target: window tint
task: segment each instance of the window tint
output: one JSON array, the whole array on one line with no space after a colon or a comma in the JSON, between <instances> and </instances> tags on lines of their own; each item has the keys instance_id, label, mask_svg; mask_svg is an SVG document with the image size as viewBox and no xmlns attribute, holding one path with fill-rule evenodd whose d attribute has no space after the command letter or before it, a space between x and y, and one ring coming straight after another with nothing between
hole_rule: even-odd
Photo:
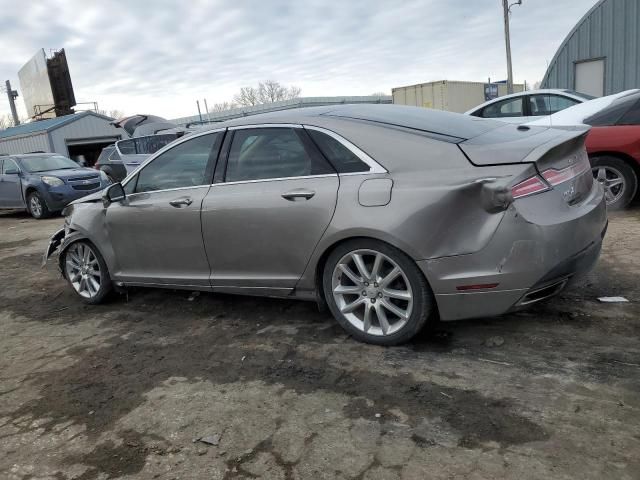
<instances>
[{"instance_id":1,"label":"window tint","mask_svg":"<svg viewBox=\"0 0 640 480\"><path fill-rule=\"evenodd\" d=\"M364 172L368 172L371 168L357 156L341 143L327 134L311 129L306 130L322 153L339 173Z\"/></svg>"},{"instance_id":2,"label":"window tint","mask_svg":"<svg viewBox=\"0 0 640 480\"><path fill-rule=\"evenodd\" d=\"M211 168L208 168L210 157L217 155L219 144L223 134L219 132L198 137L188 140L163 153L142 169L138 175L135 192L142 192L202 185L211 183Z\"/></svg>"},{"instance_id":3,"label":"window tint","mask_svg":"<svg viewBox=\"0 0 640 480\"><path fill-rule=\"evenodd\" d=\"M540 95L533 95L529 96L530 114L533 116L542 116L552 114L580 103L576 100L556 95L542 94Z\"/></svg>"},{"instance_id":4,"label":"window tint","mask_svg":"<svg viewBox=\"0 0 640 480\"><path fill-rule=\"evenodd\" d=\"M123 155L140 154L152 154L156 152L173 141L177 139L177 134L163 134L159 135L154 135L119 141L117 144L120 151Z\"/></svg>"},{"instance_id":5,"label":"window tint","mask_svg":"<svg viewBox=\"0 0 640 480\"><path fill-rule=\"evenodd\" d=\"M599 111L593 115L585 119L584 123L593 126L608 126L617 124L628 112L638 100L638 94L630 94L616 99L608 106Z\"/></svg>"},{"instance_id":6,"label":"window tint","mask_svg":"<svg viewBox=\"0 0 640 480\"><path fill-rule=\"evenodd\" d=\"M504 100L487 106L482 110L481 116L485 118L517 117L521 116L523 115L522 102L522 96L517 98Z\"/></svg>"},{"instance_id":7,"label":"window tint","mask_svg":"<svg viewBox=\"0 0 640 480\"><path fill-rule=\"evenodd\" d=\"M115 148L109 157L110 162L111 161L117 161L121 160L120 156L117 150Z\"/></svg>"},{"instance_id":8,"label":"window tint","mask_svg":"<svg viewBox=\"0 0 640 480\"><path fill-rule=\"evenodd\" d=\"M640 125L640 100L639 100L623 115L617 125Z\"/></svg>"},{"instance_id":9,"label":"window tint","mask_svg":"<svg viewBox=\"0 0 640 480\"><path fill-rule=\"evenodd\" d=\"M260 128L258 129L242 129L235 131L229 155L226 173L226 182L315 175L333 173L333 171L326 161L318 156L312 157L306 149L296 129L286 128Z\"/></svg>"},{"instance_id":10,"label":"window tint","mask_svg":"<svg viewBox=\"0 0 640 480\"><path fill-rule=\"evenodd\" d=\"M128 155L135 154L136 152L135 141L134 139L130 139L128 140L124 140L117 142L117 147L123 155Z\"/></svg>"},{"instance_id":11,"label":"window tint","mask_svg":"<svg viewBox=\"0 0 640 480\"><path fill-rule=\"evenodd\" d=\"M8 171L14 171L14 172L19 170L19 168L14 160L10 159L5 159L2 163L2 167L1 171L3 175L4 174Z\"/></svg>"}]
</instances>

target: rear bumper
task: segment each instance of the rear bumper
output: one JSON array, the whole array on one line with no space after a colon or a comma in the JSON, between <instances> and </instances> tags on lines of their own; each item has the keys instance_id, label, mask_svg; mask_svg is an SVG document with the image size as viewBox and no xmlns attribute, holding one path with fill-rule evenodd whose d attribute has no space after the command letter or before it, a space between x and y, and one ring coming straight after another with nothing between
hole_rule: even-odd
<instances>
[{"instance_id":1,"label":"rear bumper","mask_svg":"<svg viewBox=\"0 0 640 480\"><path fill-rule=\"evenodd\" d=\"M607 224L606 209L601 187L595 183L588 198L578 207L558 207L542 196L526 204L512 205L488 245L480 251L472 254L418 261L420 267L431 284L442 320L452 320L499 315L517 309L523 308L557 294L569 283L593 268L598 259ZM497 284L496 287L471 291L459 291L460 286Z\"/></svg>"}]
</instances>

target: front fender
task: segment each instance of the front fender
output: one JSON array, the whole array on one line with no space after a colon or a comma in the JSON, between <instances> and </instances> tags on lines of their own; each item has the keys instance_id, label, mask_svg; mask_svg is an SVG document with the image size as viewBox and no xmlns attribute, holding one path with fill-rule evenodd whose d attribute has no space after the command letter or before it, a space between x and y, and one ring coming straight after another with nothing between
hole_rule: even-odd
<instances>
[{"instance_id":1,"label":"front fender","mask_svg":"<svg viewBox=\"0 0 640 480\"><path fill-rule=\"evenodd\" d=\"M72 231L65 236L59 248L58 255L58 266L60 270L63 277L65 277L63 261L64 259L64 254L71 244L77 241L82 240L86 240L91 241L91 239L84 233L80 231Z\"/></svg>"}]
</instances>

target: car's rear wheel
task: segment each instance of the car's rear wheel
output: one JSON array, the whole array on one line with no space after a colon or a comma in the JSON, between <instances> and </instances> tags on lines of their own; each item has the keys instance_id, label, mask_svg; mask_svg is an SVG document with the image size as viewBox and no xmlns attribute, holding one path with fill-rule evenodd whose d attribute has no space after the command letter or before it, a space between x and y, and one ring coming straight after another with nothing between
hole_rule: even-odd
<instances>
[{"instance_id":1,"label":"car's rear wheel","mask_svg":"<svg viewBox=\"0 0 640 480\"><path fill-rule=\"evenodd\" d=\"M46 203L38 192L31 192L28 196L27 201L29 212L34 218L39 219L47 218L50 214L50 212L46 204Z\"/></svg>"},{"instance_id":2,"label":"car's rear wheel","mask_svg":"<svg viewBox=\"0 0 640 480\"><path fill-rule=\"evenodd\" d=\"M65 250L63 262L65 275L66 278L77 295L85 302L89 304L97 304L102 302L112 291L112 284L106 264L103 258L93 244L83 240L73 243Z\"/></svg>"},{"instance_id":3,"label":"car's rear wheel","mask_svg":"<svg viewBox=\"0 0 640 480\"><path fill-rule=\"evenodd\" d=\"M591 162L594 179L601 184L605 192L605 201L609 210L617 210L624 209L633 199L636 193L638 180L635 172L632 167L622 160L618 158L609 156L594 157Z\"/></svg>"},{"instance_id":4,"label":"car's rear wheel","mask_svg":"<svg viewBox=\"0 0 640 480\"><path fill-rule=\"evenodd\" d=\"M354 239L338 246L328 257L323 274L323 287L328 305L334 316L344 329L357 339L369 343L381 345L394 345L406 342L416 335L425 325L433 309L432 293L424 277L413 260L396 248L379 241L367 239Z\"/></svg>"}]
</instances>

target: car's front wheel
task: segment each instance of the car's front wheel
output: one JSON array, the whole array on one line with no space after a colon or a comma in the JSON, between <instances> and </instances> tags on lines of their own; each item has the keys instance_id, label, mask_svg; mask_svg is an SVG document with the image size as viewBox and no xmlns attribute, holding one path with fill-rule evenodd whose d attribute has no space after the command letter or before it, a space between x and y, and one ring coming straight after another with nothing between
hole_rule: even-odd
<instances>
[{"instance_id":1,"label":"car's front wheel","mask_svg":"<svg viewBox=\"0 0 640 480\"><path fill-rule=\"evenodd\" d=\"M28 195L27 201L29 212L34 218L39 219L47 218L50 214L46 203L38 192L33 192Z\"/></svg>"},{"instance_id":2,"label":"car's front wheel","mask_svg":"<svg viewBox=\"0 0 640 480\"><path fill-rule=\"evenodd\" d=\"M92 304L97 304L102 302L112 291L112 284L106 264L100 253L93 244L87 241L81 240L70 245L64 252L63 265L65 276L68 281L75 292L85 303Z\"/></svg>"},{"instance_id":3,"label":"car's front wheel","mask_svg":"<svg viewBox=\"0 0 640 480\"><path fill-rule=\"evenodd\" d=\"M406 342L416 335L425 325L433 310L432 293L423 275L413 260L398 249L379 241L368 239L355 239L340 245L330 254L325 266L323 276L323 287L328 305L334 316L344 329L357 339L369 343L381 345L394 345Z\"/></svg>"}]
</instances>

